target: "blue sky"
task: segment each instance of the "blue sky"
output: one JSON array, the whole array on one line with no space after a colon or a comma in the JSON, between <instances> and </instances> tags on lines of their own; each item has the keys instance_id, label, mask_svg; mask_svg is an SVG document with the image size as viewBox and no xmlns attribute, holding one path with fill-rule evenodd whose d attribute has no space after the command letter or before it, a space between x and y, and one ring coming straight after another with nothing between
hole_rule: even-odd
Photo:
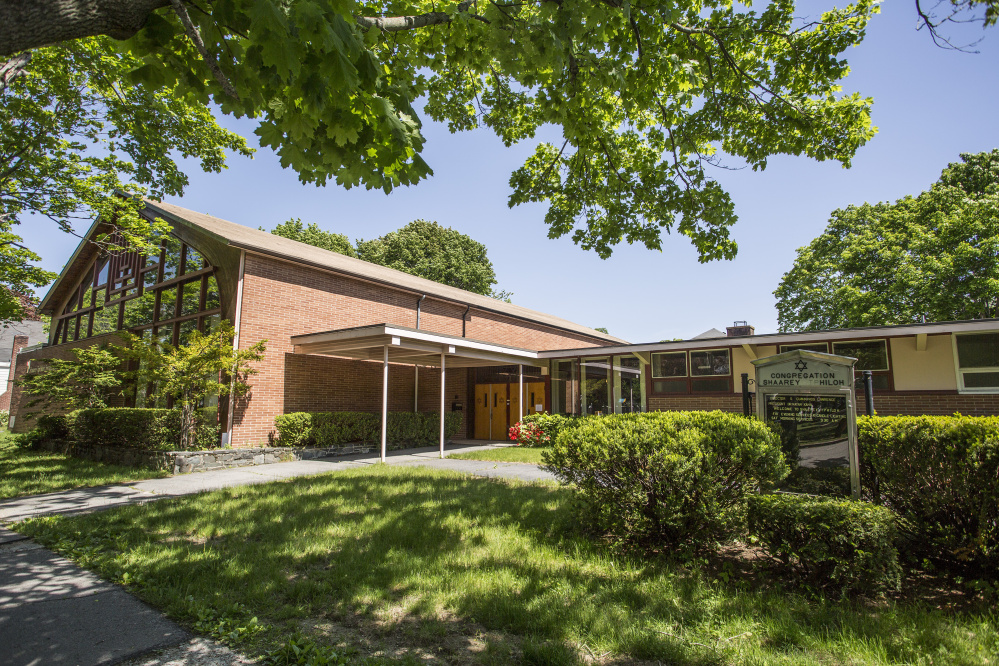
<instances>
[{"instance_id":1,"label":"blue sky","mask_svg":"<svg viewBox=\"0 0 999 666\"><path fill-rule=\"evenodd\" d=\"M852 68L844 90L874 97L873 118L880 133L858 152L849 171L836 163L789 157L772 158L765 172L717 170L714 177L733 195L739 220L732 232L740 247L736 260L698 264L695 249L682 237L665 237L662 253L622 244L607 261L576 247L568 237L548 240L543 204L507 208L509 175L533 152L534 141L507 149L488 129L451 136L446 127L425 120L427 143L423 156L436 172L429 181L391 193L300 185L294 172L283 169L270 149L259 149L252 160L234 157L223 174L203 174L194 163L184 165L191 181L184 197L170 202L253 227L270 228L293 216L354 238L372 239L420 217L464 232L487 246L501 289L513 292L513 302L588 325L607 327L611 333L636 343L695 335L712 327L723 329L734 320L748 320L761 333L778 330L773 291L794 260L795 250L822 232L832 210L846 205L894 199L926 189L959 154L999 148L999 27L986 32L975 56L936 48L925 31L917 32L913 3L890 0L871 23L865 43L845 54ZM40 252L44 266L57 272L72 253L76 240L40 223L21 227L28 245ZM255 140L252 124L225 119L225 125ZM983 35L979 27L951 31L968 42ZM818 13L826 2L801 2L799 14Z\"/></svg>"}]
</instances>

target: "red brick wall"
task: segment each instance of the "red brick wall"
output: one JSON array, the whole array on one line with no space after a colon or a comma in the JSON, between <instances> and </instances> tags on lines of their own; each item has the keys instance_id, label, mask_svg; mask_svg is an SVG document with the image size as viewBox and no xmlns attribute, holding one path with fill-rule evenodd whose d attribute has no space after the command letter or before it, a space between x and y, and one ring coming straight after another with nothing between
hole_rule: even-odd
<instances>
[{"instance_id":1,"label":"red brick wall","mask_svg":"<svg viewBox=\"0 0 999 666\"><path fill-rule=\"evenodd\" d=\"M742 395L730 395L652 395L647 398L647 406L650 411L657 411L720 410L730 412L742 412Z\"/></svg>"},{"instance_id":2,"label":"red brick wall","mask_svg":"<svg viewBox=\"0 0 999 666\"><path fill-rule=\"evenodd\" d=\"M257 366L260 372L250 378L251 398L235 408L231 441L234 446L261 445L274 435L273 423L275 415L296 411L349 410L379 412L381 407L381 363L292 354L291 336L295 335L384 323L415 328L418 295L263 256L246 254L239 341L241 349L267 339L265 360ZM466 323L466 338L538 350L600 345L600 340L472 308ZM436 300L429 295L422 303L420 329L460 337L465 306ZM390 411L411 411L413 407L413 366L390 366ZM422 412L439 409L439 370L428 368L420 370L419 408ZM457 369L447 373L446 407L456 398L467 403L467 370ZM463 426L460 436L468 434Z\"/></svg>"},{"instance_id":3,"label":"red brick wall","mask_svg":"<svg viewBox=\"0 0 999 666\"><path fill-rule=\"evenodd\" d=\"M33 359L49 359L54 358L67 359L72 358L71 349L106 343L121 344L121 339L113 333L26 352L19 353L13 366L14 372L12 377L15 381L25 374L27 370L28 362ZM70 410L56 406L46 407L39 405L29 409L25 403L31 400L23 391L21 387L14 385L10 390L10 404L11 416L14 420L13 432L22 433L31 430L34 426L33 414L44 412L56 415L66 413ZM123 400L113 401L109 402L114 407L123 404Z\"/></svg>"},{"instance_id":4,"label":"red brick wall","mask_svg":"<svg viewBox=\"0 0 999 666\"><path fill-rule=\"evenodd\" d=\"M952 415L956 413L971 416L990 416L999 415L999 395L977 394L959 394L955 392L900 392L879 394L875 391L874 406L878 415L886 416L901 415ZM858 402L862 403L863 397L858 394ZM864 409L861 403L860 410Z\"/></svg>"}]
</instances>

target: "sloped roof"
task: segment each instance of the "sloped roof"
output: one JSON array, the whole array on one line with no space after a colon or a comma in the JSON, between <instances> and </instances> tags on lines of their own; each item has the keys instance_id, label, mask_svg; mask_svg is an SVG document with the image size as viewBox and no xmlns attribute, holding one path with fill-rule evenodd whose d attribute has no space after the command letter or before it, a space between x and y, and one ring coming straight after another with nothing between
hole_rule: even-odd
<instances>
[{"instance_id":1,"label":"sloped roof","mask_svg":"<svg viewBox=\"0 0 999 666\"><path fill-rule=\"evenodd\" d=\"M198 227L231 246L253 252L273 256L338 272L422 294L529 321L618 344L626 341L558 317L429 280L393 269L333 252L209 215L193 211L172 204L146 200L149 209L168 218L174 218Z\"/></svg>"}]
</instances>

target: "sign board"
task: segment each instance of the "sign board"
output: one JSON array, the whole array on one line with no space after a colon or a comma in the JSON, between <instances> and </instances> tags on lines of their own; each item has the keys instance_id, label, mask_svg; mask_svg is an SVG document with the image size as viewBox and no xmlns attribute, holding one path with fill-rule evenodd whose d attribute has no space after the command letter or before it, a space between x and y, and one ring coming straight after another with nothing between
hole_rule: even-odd
<instances>
[{"instance_id":1,"label":"sign board","mask_svg":"<svg viewBox=\"0 0 999 666\"><path fill-rule=\"evenodd\" d=\"M842 469L849 472L851 495L859 497L859 459L857 446L854 371L856 359L803 350L795 350L774 356L753 360L756 371L757 415L763 420L780 425L788 441L796 443L799 467L821 470Z\"/></svg>"}]
</instances>

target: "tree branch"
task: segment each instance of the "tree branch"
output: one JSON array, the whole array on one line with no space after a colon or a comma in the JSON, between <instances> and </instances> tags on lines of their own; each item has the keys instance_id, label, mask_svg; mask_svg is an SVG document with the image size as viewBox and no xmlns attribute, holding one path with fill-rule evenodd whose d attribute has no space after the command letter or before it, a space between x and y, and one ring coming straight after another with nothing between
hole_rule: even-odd
<instances>
[{"instance_id":1,"label":"tree branch","mask_svg":"<svg viewBox=\"0 0 999 666\"><path fill-rule=\"evenodd\" d=\"M27 52L16 55L0 65L0 93L2 93L15 78L24 74L25 70L31 59L31 54Z\"/></svg>"},{"instance_id":2,"label":"tree branch","mask_svg":"<svg viewBox=\"0 0 999 666\"><path fill-rule=\"evenodd\" d=\"M73 39L99 35L107 35L116 39L128 39L144 25L151 11L170 5L170 0L0 0L0 56L6 56Z\"/></svg>"},{"instance_id":3,"label":"tree branch","mask_svg":"<svg viewBox=\"0 0 999 666\"><path fill-rule=\"evenodd\" d=\"M391 17L355 17L356 24L364 30L376 28L383 32L396 32L449 23L452 21L452 16L445 12L438 12L434 11L418 15ZM466 13L472 4L472 0L466 0L457 6L457 13ZM470 17L486 23L490 23L486 18L474 14Z\"/></svg>"},{"instance_id":4,"label":"tree branch","mask_svg":"<svg viewBox=\"0 0 999 666\"><path fill-rule=\"evenodd\" d=\"M222 71L213 55L206 48L197 27L193 23L182 0L171 0L172 5L185 28L186 33L195 45L216 80L228 96L238 100L239 96L233 85Z\"/></svg>"}]
</instances>

